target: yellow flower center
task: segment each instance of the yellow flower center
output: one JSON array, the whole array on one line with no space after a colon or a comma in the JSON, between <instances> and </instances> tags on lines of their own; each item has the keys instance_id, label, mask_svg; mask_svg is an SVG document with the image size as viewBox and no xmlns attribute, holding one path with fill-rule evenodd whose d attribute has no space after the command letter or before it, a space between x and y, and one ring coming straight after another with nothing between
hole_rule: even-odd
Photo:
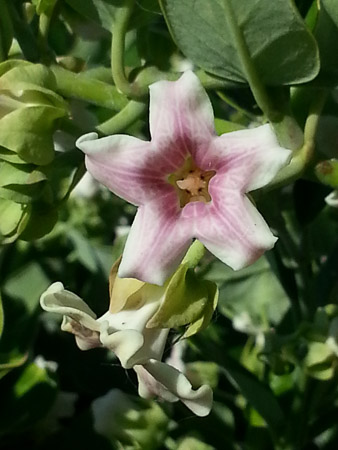
<instances>
[{"instance_id":1,"label":"yellow flower center","mask_svg":"<svg viewBox=\"0 0 338 450\"><path fill-rule=\"evenodd\" d=\"M196 166L191 158L189 158L181 169L169 176L169 181L177 190L179 197L181 209L188 203L199 201L206 203L211 201L211 197L208 190L210 179L214 176L216 172L212 170L208 171L204 171Z\"/></svg>"}]
</instances>

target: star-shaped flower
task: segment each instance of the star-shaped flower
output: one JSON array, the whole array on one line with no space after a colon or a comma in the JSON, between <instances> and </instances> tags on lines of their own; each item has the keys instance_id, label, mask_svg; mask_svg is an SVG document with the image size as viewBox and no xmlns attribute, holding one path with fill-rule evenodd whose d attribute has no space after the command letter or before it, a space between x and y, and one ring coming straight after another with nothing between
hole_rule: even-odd
<instances>
[{"instance_id":1,"label":"star-shaped flower","mask_svg":"<svg viewBox=\"0 0 338 450\"><path fill-rule=\"evenodd\" d=\"M148 142L126 135L115 135L98 139L96 133L87 134L78 139L77 145L86 155L86 165L89 172L118 196L139 207L127 241L119 271L119 277L132 277L151 283L161 285L175 269L183 257L193 238L199 239L214 255L234 269L240 269L255 261L267 250L273 247L276 240L263 218L248 198L245 193L266 186L289 160L291 152L280 147L273 132L268 124L257 128L233 132L217 136L215 132L212 107L209 99L198 79L191 71L186 71L177 82L159 81L150 86L150 132L152 139Z\"/></svg>"}]
</instances>

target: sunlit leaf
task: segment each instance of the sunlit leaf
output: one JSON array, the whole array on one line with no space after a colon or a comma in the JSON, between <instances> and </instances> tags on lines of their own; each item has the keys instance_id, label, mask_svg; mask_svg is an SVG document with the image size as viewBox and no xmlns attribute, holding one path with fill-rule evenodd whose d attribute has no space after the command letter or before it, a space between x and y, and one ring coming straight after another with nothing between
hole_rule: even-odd
<instances>
[{"instance_id":1,"label":"sunlit leaf","mask_svg":"<svg viewBox=\"0 0 338 450\"><path fill-rule=\"evenodd\" d=\"M306 28L291 0L279 0L272 2L268 0L256 0L248 2L244 0L231 1L237 22L243 33L253 61L261 78L266 84L277 85L300 83L313 79L319 71L319 64L318 51L315 40ZM201 0L160 0L170 30L178 46L188 58L203 69L231 81L242 83L247 82L238 53L237 44L231 32L230 19L226 15L222 0L216 0L212 2Z\"/></svg>"}]
</instances>

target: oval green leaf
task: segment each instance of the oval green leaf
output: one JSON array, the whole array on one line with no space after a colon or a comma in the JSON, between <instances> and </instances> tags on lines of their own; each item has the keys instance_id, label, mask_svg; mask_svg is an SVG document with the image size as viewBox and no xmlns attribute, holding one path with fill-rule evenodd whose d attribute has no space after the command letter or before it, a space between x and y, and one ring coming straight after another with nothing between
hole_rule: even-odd
<instances>
[{"instance_id":1,"label":"oval green leaf","mask_svg":"<svg viewBox=\"0 0 338 450\"><path fill-rule=\"evenodd\" d=\"M231 2L238 25L242 31L254 64L263 82L269 85L284 85L302 83L312 80L319 72L319 62L318 49L314 38L308 30L291 0L277 0L273 2L269 0L237 0ZM160 0L161 5L167 22L174 39L181 50L191 61L205 70L213 74L238 83L246 83L246 78L238 54L238 47L233 37L225 11L224 3L232 0L216 0L209 2L202 0Z\"/></svg>"}]
</instances>

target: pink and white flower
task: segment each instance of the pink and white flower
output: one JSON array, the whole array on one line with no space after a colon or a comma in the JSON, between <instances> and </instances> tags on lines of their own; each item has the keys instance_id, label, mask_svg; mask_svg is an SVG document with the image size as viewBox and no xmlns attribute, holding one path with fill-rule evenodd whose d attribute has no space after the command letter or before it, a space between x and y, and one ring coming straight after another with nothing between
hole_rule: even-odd
<instances>
[{"instance_id":1,"label":"pink and white flower","mask_svg":"<svg viewBox=\"0 0 338 450\"><path fill-rule=\"evenodd\" d=\"M193 238L197 238L216 256L235 270L245 267L253 262L274 245L276 240L263 218L248 198L245 193L266 186L289 160L292 152L280 147L273 132L268 124L252 129L233 132L217 136L215 132L212 107L209 99L198 79L191 71L186 71L177 82L159 81L150 86L150 132L152 139L148 142L126 135L115 135L98 139L96 133L87 134L78 139L77 145L86 155L86 165L89 172L118 196L139 207L127 241L119 271L119 277L132 277L151 283L161 285L175 269L182 259Z\"/></svg>"}]
</instances>

